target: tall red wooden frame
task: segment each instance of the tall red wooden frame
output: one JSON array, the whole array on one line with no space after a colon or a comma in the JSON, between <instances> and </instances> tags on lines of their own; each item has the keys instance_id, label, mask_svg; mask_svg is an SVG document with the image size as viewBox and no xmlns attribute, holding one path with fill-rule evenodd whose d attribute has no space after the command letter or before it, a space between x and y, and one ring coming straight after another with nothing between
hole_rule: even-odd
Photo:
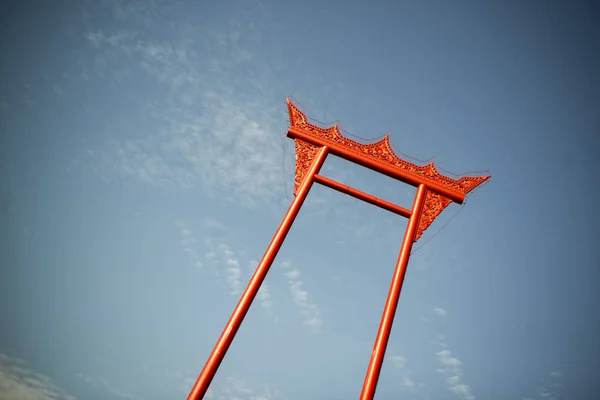
<instances>
[{"instance_id":1,"label":"tall red wooden frame","mask_svg":"<svg viewBox=\"0 0 600 400\"><path fill-rule=\"evenodd\" d=\"M267 249L248 285L240 299L189 395L187 400L199 400L205 395L213 378L236 334L314 182L318 183L408 218L408 223L369 363L359 400L371 400L374 396L406 271L412 246L440 213L453 201L462 205L467 194L491 176L467 176L456 180L440 174L432 163L421 166L402 160L393 152L387 135L380 141L370 144L359 143L342 136L337 125L327 128L322 128L309 123L307 117L287 98L290 126L287 136L295 140L296 148L296 162L294 192L295 197ZM406 183L417 187L412 209L407 209L341 184L318 174L328 154L335 155Z\"/></svg>"}]
</instances>

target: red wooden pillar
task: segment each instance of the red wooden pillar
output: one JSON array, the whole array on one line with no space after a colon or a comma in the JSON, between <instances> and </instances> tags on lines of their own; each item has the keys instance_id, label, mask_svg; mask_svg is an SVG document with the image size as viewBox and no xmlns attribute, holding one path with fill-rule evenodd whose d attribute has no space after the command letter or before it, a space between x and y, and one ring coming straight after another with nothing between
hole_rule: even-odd
<instances>
[{"instance_id":1,"label":"red wooden pillar","mask_svg":"<svg viewBox=\"0 0 600 400\"><path fill-rule=\"evenodd\" d=\"M412 214L409 219L397 263L388 295L385 305L376 339L364 382L360 400L371 400L374 396L385 354L399 298L407 268L413 242L417 231L419 220L421 216L428 188L422 183L417 190L412 209Z\"/></svg>"},{"instance_id":2,"label":"red wooden pillar","mask_svg":"<svg viewBox=\"0 0 600 400\"><path fill-rule=\"evenodd\" d=\"M294 199L275 234L256 270L240 299L197 380L188 396L188 400L198 400L203 398L211 383L213 378L236 334L242 322L257 294L273 262L301 207L309 192L314 180L314 176L319 172L327 156L327 147L323 146L316 153L316 157L309 159L310 164L306 177L300 186Z\"/></svg>"}]
</instances>

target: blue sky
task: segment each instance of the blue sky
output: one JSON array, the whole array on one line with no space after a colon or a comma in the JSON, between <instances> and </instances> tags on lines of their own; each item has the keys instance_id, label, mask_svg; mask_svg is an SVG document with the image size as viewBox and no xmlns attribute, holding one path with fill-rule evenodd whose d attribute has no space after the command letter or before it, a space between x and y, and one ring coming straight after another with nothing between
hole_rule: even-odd
<instances>
[{"instance_id":1,"label":"blue sky","mask_svg":"<svg viewBox=\"0 0 600 400\"><path fill-rule=\"evenodd\" d=\"M453 203L426 232L418 247L456 215L438 235L415 253L411 259L377 393L376 399L592 399L599 390L600 346L598 249L600 221L596 208L600 170L596 156L600 147L600 62L599 6L595 2L305 1L116 1L4 2L1 10L0 81L0 398L20 400L79 399L174 399L186 396L293 196L294 143L285 137L288 125L285 97L293 94L311 117L324 122L340 120L342 129L365 139L390 133L397 150L423 161L435 156L437 165L455 173L490 169L493 179L470 197L463 210ZM315 185L206 397L214 400L349 399L359 395L405 226L403 218ZM415 189L330 156L321 174L409 208Z\"/></svg>"}]
</instances>

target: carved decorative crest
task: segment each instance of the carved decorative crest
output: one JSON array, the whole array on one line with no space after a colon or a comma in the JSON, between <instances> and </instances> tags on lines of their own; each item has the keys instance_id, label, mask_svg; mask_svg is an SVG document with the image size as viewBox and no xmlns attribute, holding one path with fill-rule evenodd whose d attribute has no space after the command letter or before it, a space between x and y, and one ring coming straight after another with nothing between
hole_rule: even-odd
<instances>
[{"instance_id":1,"label":"carved decorative crest","mask_svg":"<svg viewBox=\"0 0 600 400\"><path fill-rule=\"evenodd\" d=\"M416 235L414 240L416 241L442 211L452 202L450 198L435 192L435 187L440 187L448 192L450 197L454 196L463 198L471 191L489 178L489 176L465 176L458 179L454 179L441 174L437 170L433 162L420 166L402 159L395 154L390 144L389 135L374 143L368 144L363 144L347 138L340 132L337 125L325 128L311 124L306 117L288 98L287 101L291 128L295 128L302 131L310 137L317 138L319 143L343 148L347 152L354 153L358 158L365 159L380 165L385 169L400 170L406 176L410 176L412 182L424 183L428 188L428 192ZM296 162L294 195L305 177L305 173L310 166L318 146L296 138Z\"/></svg>"},{"instance_id":2,"label":"carved decorative crest","mask_svg":"<svg viewBox=\"0 0 600 400\"><path fill-rule=\"evenodd\" d=\"M306 172L310 167L314 158L316 155L318 148L317 146L303 141L296 138L295 143L296 165L294 183L294 190L293 192L295 196L299 187L305 179Z\"/></svg>"},{"instance_id":3,"label":"carved decorative crest","mask_svg":"<svg viewBox=\"0 0 600 400\"><path fill-rule=\"evenodd\" d=\"M414 239L415 243L419 239L424 231L432 224L435 219L452 201L449 199L432 191L428 190L425 200L425 203L419 220L419 224Z\"/></svg>"}]
</instances>

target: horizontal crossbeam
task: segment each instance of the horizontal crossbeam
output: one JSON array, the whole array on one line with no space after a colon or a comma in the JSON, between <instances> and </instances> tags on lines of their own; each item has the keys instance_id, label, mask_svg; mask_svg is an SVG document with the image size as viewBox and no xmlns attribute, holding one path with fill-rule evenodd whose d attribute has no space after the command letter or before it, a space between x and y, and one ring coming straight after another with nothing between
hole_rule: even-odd
<instances>
[{"instance_id":1,"label":"horizontal crossbeam","mask_svg":"<svg viewBox=\"0 0 600 400\"><path fill-rule=\"evenodd\" d=\"M335 190L371 204L405 217L409 219L412 214L412 211L399 206L384 200L360 191L358 190L317 174L314 174L314 181Z\"/></svg>"},{"instance_id":2,"label":"horizontal crossbeam","mask_svg":"<svg viewBox=\"0 0 600 400\"><path fill-rule=\"evenodd\" d=\"M458 192L436 182L431 182L427 180L409 173L399 168L395 168L391 166L385 165L361 154L354 152L348 148L308 133L302 129L292 126L287 133L288 137L301 140L319 147L324 146L328 146L330 154L340 157L346 160L365 167L416 187L424 183L427 185L428 189L450 199L458 204L462 204L465 199L465 194Z\"/></svg>"}]
</instances>

